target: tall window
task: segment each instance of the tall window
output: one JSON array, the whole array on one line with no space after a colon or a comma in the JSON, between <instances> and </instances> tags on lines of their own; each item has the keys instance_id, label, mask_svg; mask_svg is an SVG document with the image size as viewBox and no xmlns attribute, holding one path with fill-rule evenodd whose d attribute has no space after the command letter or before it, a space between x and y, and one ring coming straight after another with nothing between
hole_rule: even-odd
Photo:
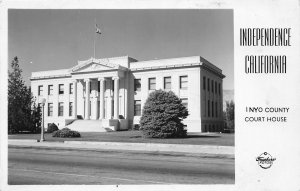
<instances>
[{"instance_id":1,"label":"tall window","mask_svg":"<svg viewBox=\"0 0 300 191\"><path fill-rule=\"evenodd\" d=\"M218 117L218 113L217 102L215 102L215 109L216 117Z\"/></svg>"},{"instance_id":2,"label":"tall window","mask_svg":"<svg viewBox=\"0 0 300 191\"><path fill-rule=\"evenodd\" d=\"M221 84L219 82L219 95L221 95Z\"/></svg>"},{"instance_id":3,"label":"tall window","mask_svg":"<svg viewBox=\"0 0 300 191\"><path fill-rule=\"evenodd\" d=\"M203 77L203 90L207 89L206 88L206 77Z\"/></svg>"},{"instance_id":4,"label":"tall window","mask_svg":"<svg viewBox=\"0 0 300 191\"><path fill-rule=\"evenodd\" d=\"M69 94L73 94L74 90L73 83L70 83L69 88Z\"/></svg>"},{"instance_id":5,"label":"tall window","mask_svg":"<svg viewBox=\"0 0 300 191\"><path fill-rule=\"evenodd\" d=\"M134 79L134 91L141 91L141 79Z\"/></svg>"},{"instance_id":6,"label":"tall window","mask_svg":"<svg viewBox=\"0 0 300 191\"><path fill-rule=\"evenodd\" d=\"M215 92L217 95L218 90L217 92L218 87L217 86L217 82L215 80Z\"/></svg>"},{"instance_id":7,"label":"tall window","mask_svg":"<svg viewBox=\"0 0 300 191\"><path fill-rule=\"evenodd\" d=\"M188 76L180 76L180 89L188 89Z\"/></svg>"},{"instance_id":8,"label":"tall window","mask_svg":"<svg viewBox=\"0 0 300 191\"><path fill-rule=\"evenodd\" d=\"M171 77L164 77L164 89L166 90L170 90L171 88Z\"/></svg>"},{"instance_id":9,"label":"tall window","mask_svg":"<svg viewBox=\"0 0 300 191\"><path fill-rule=\"evenodd\" d=\"M188 108L188 99L186 98L182 98L181 100L183 105L187 108Z\"/></svg>"},{"instance_id":10,"label":"tall window","mask_svg":"<svg viewBox=\"0 0 300 191\"><path fill-rule=\"evenodd\" d=\"M208 99L208 117L210 117L210 101Z\"/></svg>"},{"instance_id":11,"label":"tall window","mask_svg":"<svg viewBox=\"0 0 300 191\"><path fill-rule=\"evenodd\" d=\"M73 102L69 102L69 116L72 116L73 114Z\"/></svg>"},{"instance_id":12,"label":"tall window","mask_svg":"<svg viewBox=\"0 0 300 191\"><path fill-rule=\"evenodd\" d=\"M53 103L48 103L48 116L53 116Z\"/></svg>"},{"instance_id":13,"label":"tall window","mask_svg":"<svg viewBox=\"0 0 300 191\"><path fill-rule=\"evenodd\" d=\"M141 116L141 100L135 100L134 103L134 116Z\"/></svg>"},{"instance_id":14,"label":"tall window","mask_svg":"<svg viewBox=\"0 0 300 191\"><path fill-rule=\"evenodd\" d=\"M149 78L149 90L155 90L156 88L156 78Z\"/></svg>"},{"instance_id":15,"label":"tall window","mask_svg":"<svg viewBox=\"0 0 300 191\"><path fill-rule=\"evenodd\" d=\"M43 86L41 85L39 86L38 87L38 93L39 97L41 95L43 95Z\"/></svg>"},{"instance_id":16,"label":"tall window","mask_svg":"<svg viewBox=\"0 0 300 191\"><path fill-rule=\"evenodd\" d=\"M90 93L91 95L92 89L92 82L90 80L89 85ZM112 84L114 84L113 81ZM114 88L111 89L114 90Z\"/></svg>"},{"instance_id":17,"label":"tall window","mask_svg":"<svg viewBox=\"0 0 300 191\"><path fill-rule=\"evenodd\" d=\"M214 117L214 102L212 100L211 104L212 106L212 117Z\"/></svg>"},{"instance_id":18,"label":"tall window","mask_svg":"<svg viewBox=\"0 0 300 191\"><path fill-rule=\"evenodd\" d=\"M207 82L207 90L210 91L210 79L208 77Z\"/></svg>"},{"instance_id":19,"label":"tall window","mask_svg":"<svg viewBox=\"0 0 300 191\"><path fill-rule=\"evenodd\" d=\"M53 85L48 85L48 95L53 95Z\"/></svg>"},{"instance_id":20,"label":"tall window","mask_svg":"<svg viewBox=\"0 0 300 191\"><path fill-rule=\"evenodd\" d=\"M64 94L64 84L59 84L59 94Z\"/></svg>"},{"instance_id":21,"label":"tall window","mask_svg":"<svg viewBox=\"0 0 300 191\"><path fill-rule=\"evenodd\" d=\"M63 102L59 102L58 105L58 116L63 116L64 111L64 107Z\"/></svg>"},{"instance_id":22,"label":"tall window","mask_svg":"<svg viewBox=\"0 0 300 191\"><path fill-rule=\"evenodd\" d=\"M214 82L215 81L211 80L211 90L213 94L214 92Z\"/></svg>"}]
</instances>

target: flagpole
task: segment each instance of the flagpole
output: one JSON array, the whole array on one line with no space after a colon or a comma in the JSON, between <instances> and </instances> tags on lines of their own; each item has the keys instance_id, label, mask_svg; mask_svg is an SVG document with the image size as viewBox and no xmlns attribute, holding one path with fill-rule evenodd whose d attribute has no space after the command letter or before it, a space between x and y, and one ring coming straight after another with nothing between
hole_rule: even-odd
<instances>
[{"instance_id":1,"label":"flagpole","mask_svg":"<svg viewBox=\"0 0 300 191\"><path fill-rule=\"evenodd\" d=\"M96 32L94 32L94 57L95 59L96 46ZM96 18L93 20L95 21L94 25L96 26Z\"/></svg>"}]
</instances>

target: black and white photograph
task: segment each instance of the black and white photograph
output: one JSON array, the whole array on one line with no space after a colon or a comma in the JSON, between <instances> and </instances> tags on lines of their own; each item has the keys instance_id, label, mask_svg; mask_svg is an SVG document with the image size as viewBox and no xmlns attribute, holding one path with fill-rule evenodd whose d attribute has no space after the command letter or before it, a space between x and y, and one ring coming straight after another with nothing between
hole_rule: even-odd
<instances>
[{"instance_id":1,"label":"black and white photograph","mask_svg":"<svg viewBox=\"0 0 300 191\"><path fill-rule=\"evenodd\" d=\"M250 1L228 0L147 0L87 0L83 1L61 0L1 0L0 5L0 161L0 191L34 191L38 190L103 191L182 191L295 191L300 190L300 138L299 118L300 114L300 66L300 0L254 0Z\"/></svg>"},{"instance_id":2,"label":"black and white photograph","mask_svg":"<svg viewBox=\"0 0 300 191\"><path fill-rule=\"evenodd\" d=\"M13 185L93 184L105 185L180 184L235 184L234 152L234 114L233 51L233 10L149 9L142 10L130 9L119 10L115 9L74 10L45 9L41 10L9 9L8 14L9 74L8 95L8 184Z\"/></svg>"}]
</instances>

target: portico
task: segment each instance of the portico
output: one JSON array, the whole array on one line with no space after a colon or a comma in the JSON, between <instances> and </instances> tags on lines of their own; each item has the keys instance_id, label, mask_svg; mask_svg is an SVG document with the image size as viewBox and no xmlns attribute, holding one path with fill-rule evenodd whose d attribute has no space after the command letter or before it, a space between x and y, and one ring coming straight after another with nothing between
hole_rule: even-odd
<instances>
[{"instance_id":1,"label":"portico","mask_svg":"<svg viewBox=\"0 0 300 191\"><path fill-rule=\"evenodd\" d=\"M87 120L91 119L95 120L100 119L98 120L107 119L119 119L119 86L120 76L115 76L111 77L88 78L82 79L73 79L74 95L74 109L73 116L76 120L78 115L77 110L78 101L77 96L78 92L77 87L79 81L83 87L83 91L82 94L84 95L82 100L84 101L84 114L82 117Z\"/></svg>"}]
</instances>

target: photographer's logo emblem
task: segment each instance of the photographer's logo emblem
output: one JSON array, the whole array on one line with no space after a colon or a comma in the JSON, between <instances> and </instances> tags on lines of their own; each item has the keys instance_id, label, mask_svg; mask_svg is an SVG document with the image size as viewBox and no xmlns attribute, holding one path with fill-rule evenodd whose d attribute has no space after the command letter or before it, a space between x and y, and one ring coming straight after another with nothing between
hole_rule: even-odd
<instances>
[{"instance_id":1,"label":"photographer's logo emblem","mask_svg":"<svg viewBox=\"0 0 300 191\"><path fill-rule=\"evenodd\" d=\"M269 153L265 152L263 153L259 156L256 158L256 162L257 161L259 166L264 169L268 169L269 168L273 165L273 161L277 160L275 159L277 158L273 158Z\"/></svg>"}]
</instances>

